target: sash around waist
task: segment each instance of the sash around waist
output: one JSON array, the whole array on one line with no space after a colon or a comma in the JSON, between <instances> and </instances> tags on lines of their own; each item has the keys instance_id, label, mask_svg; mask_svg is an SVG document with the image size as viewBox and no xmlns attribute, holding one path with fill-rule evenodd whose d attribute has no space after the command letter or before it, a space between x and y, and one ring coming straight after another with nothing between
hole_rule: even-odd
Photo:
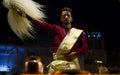
<instances>
[{"instance_id":1,"label":"sash around waist","mask_svg":"<svg viewBox=\"0 0 120 75\"><path fill-rule=\"evenodd\" d=\"M56 60L66 60L65 56L66 58L66 54L61 54L59 55L55 53L53 53L53 59ZM73 62L76 58L72 60Z\"/></svg>"}]
</instances>

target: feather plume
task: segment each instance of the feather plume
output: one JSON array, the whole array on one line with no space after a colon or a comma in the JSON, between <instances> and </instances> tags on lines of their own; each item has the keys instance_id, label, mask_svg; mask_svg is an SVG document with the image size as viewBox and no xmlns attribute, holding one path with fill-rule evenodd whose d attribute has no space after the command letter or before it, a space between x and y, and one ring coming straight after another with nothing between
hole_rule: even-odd
<instances>
[{"instance_id":1,"label":"feather plume","mask_svg":"<svg viewBox=\"0 0 120 75\"><path fill-rule=\"evenodd\" d=\"M40 4L32 0L3 0L3 5L9 10L8 13L8 22L11 28L16 35L21 39L23 39L27 37L33 38L35 37L31 34L34 33L34 27L33 27L31 22L26 18L26 15L30 16L31 18L43 21L46 19L44 18L47 18L45 14L44 15L45 10L44 12L44 7L47 7L45 6Z\"/></svg>"}]
</instances>

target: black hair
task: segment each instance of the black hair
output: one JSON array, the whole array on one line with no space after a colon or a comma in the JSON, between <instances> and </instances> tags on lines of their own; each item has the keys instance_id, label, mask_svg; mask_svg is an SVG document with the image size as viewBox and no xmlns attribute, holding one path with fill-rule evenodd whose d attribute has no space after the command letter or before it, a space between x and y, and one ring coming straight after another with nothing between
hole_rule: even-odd
<instances>
[{"instance_id":1,"label":"black hair","mask_svg":"<svg viewBox=\"0 0 120 75\"><path fill-rule=\"evenodd\" d=\"M65 11L69 11L72 15L72 11L69 7L66 7L62 8L61 12Z\"/></svg>"}]
</instances>

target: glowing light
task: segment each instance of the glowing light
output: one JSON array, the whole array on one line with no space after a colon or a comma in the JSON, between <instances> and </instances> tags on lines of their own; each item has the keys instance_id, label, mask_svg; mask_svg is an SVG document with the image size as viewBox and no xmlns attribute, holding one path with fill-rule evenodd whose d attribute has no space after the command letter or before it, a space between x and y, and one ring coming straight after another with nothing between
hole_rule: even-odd
<instances>
[{"instance_id":1,"label":"glowing light","mask_svg":"<svg viewBox=\"0 0 120 75\"><path fill-rule=\"evenodd\" d=\"M7 65L1 65L0 67L0 71L9 72L9 69Z\"/></svg>"}]
</instances>

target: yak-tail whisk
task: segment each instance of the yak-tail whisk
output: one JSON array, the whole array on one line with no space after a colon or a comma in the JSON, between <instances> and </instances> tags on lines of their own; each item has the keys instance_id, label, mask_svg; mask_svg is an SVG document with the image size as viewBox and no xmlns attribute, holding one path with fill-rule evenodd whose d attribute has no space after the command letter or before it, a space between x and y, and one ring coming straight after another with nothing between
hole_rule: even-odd
<instances>
[{"instance_id":1,"label":"yak-tail whisk","mask_svg":"<svg viewBox=\"0 0 120 75\"><path fill-rule=\"evenodd\" d=\"M3 0L3 5L9 10L8 13L8 22L11 28L16 35L21 39L23 39L27 37L34 38L34 36L32 35L34 32L34 28L32 24L26 17L26 15L27 15L34 19L38 19L44 21L46 17L44 8L47 6L45 6L40 4L32 0Z\"/></svg>"}]
</instances>

